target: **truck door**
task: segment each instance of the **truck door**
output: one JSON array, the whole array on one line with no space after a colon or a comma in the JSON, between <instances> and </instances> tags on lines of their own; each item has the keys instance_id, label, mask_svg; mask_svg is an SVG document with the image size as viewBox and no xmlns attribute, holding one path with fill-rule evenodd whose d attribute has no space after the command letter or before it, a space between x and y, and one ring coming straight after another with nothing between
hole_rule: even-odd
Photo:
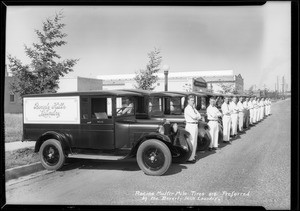
<instances>
[{"instance_id":1,"label":"truck door","mask_svg":"<svg viewBox=\"0 0 300 211\"><path fill-rule=\"evenodd\" d=\"M81 139L77 141L77 147L81 148L98 149L114 149L115 144L114 143L114 128L112 116L112 97L96 97L90 96L92 97L81 97L81 117L82 115L81 124Z\"/></svg>"}]
</instances>

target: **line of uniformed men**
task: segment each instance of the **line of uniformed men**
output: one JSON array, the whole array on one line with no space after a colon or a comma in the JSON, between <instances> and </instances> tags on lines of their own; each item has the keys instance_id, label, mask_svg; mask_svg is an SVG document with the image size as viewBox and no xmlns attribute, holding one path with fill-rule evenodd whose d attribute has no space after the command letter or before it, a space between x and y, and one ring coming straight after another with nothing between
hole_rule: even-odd
<instances>
[{"instance_id":1,"label":"line of uniformed men","mask_svg":"<svg viewBox=\"0 0 300 211\"><path fill-rule=\"evenodd\" d=\"M244 130L249 128L249 126L253 125L259 122L267 116L271 114L271 102L270 98L248 97L244 98L239 96L239 100L237 103L237 97L234 96L229 104L229 97L224 97L224 102L221 107L221 111L218 116L222 117L223 133L223 142L227 143L231 143L230 138L231 137L235 138L239 132L244 132ZM218 136L213 135L211 144L209 149L213 150L218 148ZM220 128L215 126L209 131L215 131L210 133L211 135ZM210 99L212 102L211 106L215 107L215 99ZM207 112L208 118L211 111L207 108Z\"/></svg>"},{"instance_id":2,"label":"line of uniformed men","mask_svg":"<svg viewBox=\"0 0 300 211\"><path fill-rule=\"evenodd\" d=\"M222 117L223 131L223 142L230 143L230 137L236 137L238 129L241 132L246 128L262 120L266 116L271 115L271 102L270 98L263 99L265 98L251 97L252 98L247 97L244 101L242 96L237 103L237 97L234 96L229 104L229 97L224 97L224 102L221 107L221 112L216 106L216 101L214 98L210 98L210 104L207 108L207 114L208 124L210 128L211 142L208 150L214 150L218 149L219 123L218 124L219 117ZM196 162L195 157L197 145L198 131L198 122L201 118L200 114L195 108L195 100L193 95L188 95L188 105L185 107L184 114L186 122L186 126L185 128L191 135L191 140L193 147L193 151L188 161L194 163Z\"/></svg>"}]
</instances>

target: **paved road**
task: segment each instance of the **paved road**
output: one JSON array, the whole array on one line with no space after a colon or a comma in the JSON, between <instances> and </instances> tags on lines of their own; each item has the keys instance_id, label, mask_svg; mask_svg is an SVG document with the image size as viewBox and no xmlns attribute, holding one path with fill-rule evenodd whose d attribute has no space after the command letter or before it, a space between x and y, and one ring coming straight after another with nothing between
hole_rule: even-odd
<instances>
[{"instance_id":1,"label":"paved road","mask_svg":"<svg viewBox=\"0 0 300 211\"><path fill-rule=\"evenodd\" d=\"M291 167L290 162L291 152L290 143L291 139L290 132L290 99L274 103L272 109L273 114L243 134L230 145L220 145L221 149L215 152L198 153L199 159L196 164L173 164L166 175L158 177L146 176L139 168L134 160L114 162L79 162L65 167L64 171L50 172L43 171L25 178L10 181L6 184L7 202L11 204L55 204L78 205L86 204L93 205L175 205L238 205L263 206L268 209L290 209L290 173Z\"/></svg>"}]
</instances>

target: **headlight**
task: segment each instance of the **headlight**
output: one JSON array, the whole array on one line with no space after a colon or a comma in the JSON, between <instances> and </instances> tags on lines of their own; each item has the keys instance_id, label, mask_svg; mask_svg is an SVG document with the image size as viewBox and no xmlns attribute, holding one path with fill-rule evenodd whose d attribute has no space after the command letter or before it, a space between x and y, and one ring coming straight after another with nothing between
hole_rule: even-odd
<instances>
[{"instance_id":1,"label":"headlight","mask_svg":"<svg viewBox=\"0 0 300 211\"><path fill-rule=\"evenodd\" d=\"M160 134L164 134L165 131L163 126L161 125L160 124L158 131Z\"/></svg>"},{"instance_id":2,"label":"headlight","mask_svg":"<svg viewBox=\"0 0 300 211\"><path fill-rule=\"evenodd\" d=\"M176 123L175 122L172 126L174 134L175 133L176 133L178 129L178 124Z\"/></svg>"}]
</instances>

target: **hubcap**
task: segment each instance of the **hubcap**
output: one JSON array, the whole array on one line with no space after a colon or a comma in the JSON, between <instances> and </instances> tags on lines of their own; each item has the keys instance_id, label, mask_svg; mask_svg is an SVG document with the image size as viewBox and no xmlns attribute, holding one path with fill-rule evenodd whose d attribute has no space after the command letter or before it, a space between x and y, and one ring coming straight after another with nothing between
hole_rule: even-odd
<instances>
[{"instance_id":1,"label":"hubcap","mask_svg":"<svg viewBox=\"0 0 300 211\"><path fill-rule=\"evenodd\" d=\"M53 145L49 145L45 147L43 151L43 158L44 160L48 165L52 166L57 164L59 160L59 153L58 149L54 146Z\"/></svg>"},{"instance_id":2,"label":"hubcap","mask_svg":"<svg viewBox=\"0 0 300 211\"><path fill-rule=\"evenodd\" d=\"M147 147L149 148L146 148L143 154L143 161L147 169L148 168L150 170L156 171L160 169L161 169L165 162L165 158L163 153L160 149L152 147Z\"/></svg>"}]
</instances>

